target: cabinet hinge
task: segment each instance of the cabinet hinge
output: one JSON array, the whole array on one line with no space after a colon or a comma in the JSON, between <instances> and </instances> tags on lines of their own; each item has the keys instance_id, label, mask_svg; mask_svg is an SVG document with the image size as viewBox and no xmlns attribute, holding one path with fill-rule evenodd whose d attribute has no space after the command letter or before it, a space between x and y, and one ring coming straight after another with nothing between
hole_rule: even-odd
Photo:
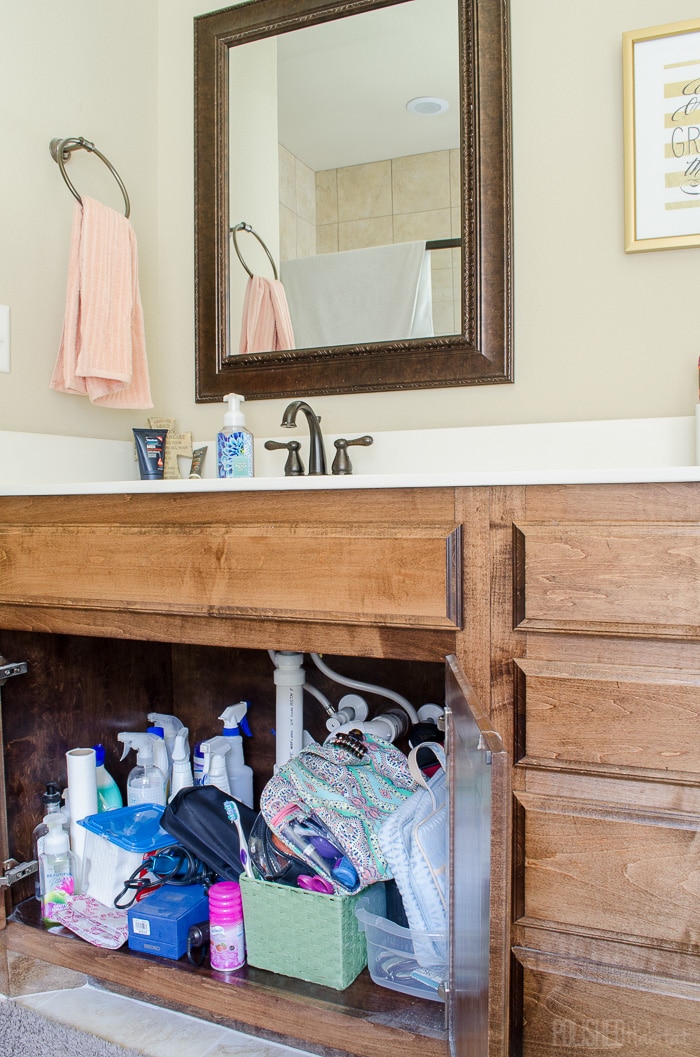
<instances>
[{"instance_id":1,"label":"cabinet hinge","mask_svg":"<svg viewBox=\"0 0 700 1057\"><path fill-rule=\"evenodd\" d=\"M5 658L0 655L0 686L3 686L7 678L27 673L27 662L23 661L15 662L7 662Z\"/></svg>"},{"instance_id":2,"label":"cabinet hinge","mask_svg":"<svg viewBox=\"0 0 700 1057\"><path fill-rule=\"evenodd\" d=\"M486 743L482 733L481 735L480 733L477 748L478 750L485 751L485 762L488 766L492 764L492 754L491 750L486 749Z\"/></svg>"},{"instance_id":3,"label":"cabinet hinge","mask_svg":"<svg viewBox=\"0 0 700 1057\"><path fill-rule=\"evenodd\" d=\"M19 863L14 859L9 859L0 864L0 888L7 888L29 876L38 872L38 862L34 860L27 862Z\"/></svg>"}]
</instances>

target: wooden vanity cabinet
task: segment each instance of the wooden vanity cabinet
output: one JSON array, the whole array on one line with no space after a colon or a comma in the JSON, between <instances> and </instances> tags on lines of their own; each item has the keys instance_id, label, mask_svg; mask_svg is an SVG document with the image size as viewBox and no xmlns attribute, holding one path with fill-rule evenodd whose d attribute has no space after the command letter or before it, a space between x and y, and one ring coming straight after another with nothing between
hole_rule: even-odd
<instances>
[{"instance_id":1,"label":"wooden vanity cabinet","mask_svg":"<svg viewBox=\"0 0 700 1057\"><path fill-rule=\"evenodd\" d=\"M511 589L494 602L492 719L497 726L513 709L514 887L512 942L513 1033L524 1057L567 1057L582 1052L614 1052L622 1057L687 1057L700 1051L700 484L544 487L494 491L491 515L494 564L511 569Z\"/></svg>"},{"instance_id":2,"label":"wooden vanity cabinet","mask_svg":"<svg viewBox=\"0 0 700 1057\"><path fill-rule=\"evenodd\" d=\"M8 948L66 964L159 1001L237 1022L251 1030L280 1032L311 1048L327 1047L370 1057L409 1051L417 1057L564 1057L612 1049L622 1057L698 1057L700 1032L700 483L41 498L0 499L0 652L29 634L35 649L45 640L61 700L60 657L70 666L91 639L102 641L100 665L114 690L55 725L70 740L86 707L99 722L141 716L162 701L195 724L214 714L218 694L245 670L260 709L270 708L268 648L320 652L390 685L402 680L426 694L440 693L446 656L452 840L452 938L447 1031L442 1007L371 986L366 975L340 994L250 970L243 986L230 987L205 970L101 951L9 922ZM11 839L23 828L17 821L16 752L30 753L23 738L5 745ZM245 746L261 778L271 765L272 742ZM6 730L21 688L3 690Z\"/></svg>"},{"instance_id":3,"label":"wooden vanity cabinet","mask_svg":"<svg viewBox=\"0 0 700 1057\"><path fill-rule=\"evenodd\" d=\"M274 764L274 683L268 648L319 652L339 671L402 691L410 700L446 702L449 787L460 791L449 813L455 841L451 879L454 930L446 1004L417 999L373 985L366 970L347 991L337 992L249 967L231 983L211 971L124 951L106 952L69 937L49 936L26 925L33 904L20 903L6 929L7 949L66 965L141 996L312 1048L376 1057L409 1050L417 1057L444 1057L448 1053L499 1054L507 1015L509 760L474 687L464 674L464 590L475 595L464 576L464 498L453 489L402 491L8 498L0 502L0 652L29 661L30 676L16 679L3 690L7 855L29 855L28 841L38 813L38 793L71 746L107 739L115 750L118 730L142 729L147 711L175 712L188 726L193 741L217 733L219 711L229 702L249 696L254 737L246 745L246 758L255 770L258 795ZM316 737L325 736L322 711L307 703L305 714ZM487 690L487 653L473 667ZM122 786L133 760L111 767ZM12 894L14 902L31 891L31 882ZM474 634L480 652L487 648L487 638ZM490 876L499 907L490 905ZM326 691L337 700L339 687L329 683ZM498 838L494 845L492 817L497 819Z\"/></svg>"}]
</instances>

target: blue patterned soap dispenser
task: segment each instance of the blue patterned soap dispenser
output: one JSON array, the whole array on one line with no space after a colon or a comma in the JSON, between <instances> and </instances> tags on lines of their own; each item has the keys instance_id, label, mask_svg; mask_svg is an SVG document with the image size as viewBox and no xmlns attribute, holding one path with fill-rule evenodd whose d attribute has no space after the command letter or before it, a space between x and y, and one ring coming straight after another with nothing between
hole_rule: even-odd
<instances>
[{"instance_id":1,"label":"blue patterned soap dispenser","mask_svg":"<svg viewBox=\"0 0 700 1057\"><path fill-rule=\"evenodd\" d=\"M245 398L240 395L232 393L224 396L224 402L228 404L228 410L225 414L223 426L217 437L217 477L222 478L252 478L254 474L253 453L253 435L245 426L245 418L240 406Z\"/></svg>"}]
</instances>

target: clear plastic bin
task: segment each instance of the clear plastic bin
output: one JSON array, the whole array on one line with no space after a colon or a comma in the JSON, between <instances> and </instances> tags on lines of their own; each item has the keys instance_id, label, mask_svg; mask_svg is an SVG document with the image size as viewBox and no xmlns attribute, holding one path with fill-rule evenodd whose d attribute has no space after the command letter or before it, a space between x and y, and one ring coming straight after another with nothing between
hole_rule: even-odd
<instances>
[{"instance_id":1,"label":"clear plastic bin","mask_svg":"<svg viewBox=\"0 0 700 1057\"><path fill-rule=\"evenodd\" d=\"M355 910L361 931L366 933L368 968L374 982L382 986L418 997L439 1001L445 1001L437 989L447 976L447 938L445 933L414 933L409 929L370 912L360 904Z\"/></svg>"}]
</instances>

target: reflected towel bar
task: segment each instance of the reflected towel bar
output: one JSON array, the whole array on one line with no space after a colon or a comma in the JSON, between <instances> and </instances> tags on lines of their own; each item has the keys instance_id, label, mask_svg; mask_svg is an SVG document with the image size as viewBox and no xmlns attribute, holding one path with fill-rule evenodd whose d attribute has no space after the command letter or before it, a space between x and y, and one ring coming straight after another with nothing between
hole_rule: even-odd
<instances>
[{"instance_id":1,"label":"reflected towel bar","mask_svg":"<svg viewBox=\"0 0 700 1057\"><path fill-rule=\"evenodd\" d=\"M80 195L66 173L65 164L73 151L83 149L96 155L105 164L116 180L123 195L125 207L125 217L128 218L130 214L130 204L128 194L125 186L117 171L105 156L96 148L94 144L82 137L70 137L65 139L55 138L50 141L50 152L52 157L57 163L64 181L77 201L83 203Z\"/></svg>"},{"instance_id":2,"label":"reflected towel bar","mask_svg":"<svg viewBox=\"0 0 700 1057\"><path fill-rule=\"evenodd\" d=\"M244 231L253 235L257 240L265 252L273 269L274 279L278 280L278 272L273 258L268 248L263 240L250 224L242 221L230 228L230 234L233 240L234 248L240 262L250 278L253 278L253 274L247 265L239 249L236 236L238 231Z\"/></svg>"}]
</instances>

